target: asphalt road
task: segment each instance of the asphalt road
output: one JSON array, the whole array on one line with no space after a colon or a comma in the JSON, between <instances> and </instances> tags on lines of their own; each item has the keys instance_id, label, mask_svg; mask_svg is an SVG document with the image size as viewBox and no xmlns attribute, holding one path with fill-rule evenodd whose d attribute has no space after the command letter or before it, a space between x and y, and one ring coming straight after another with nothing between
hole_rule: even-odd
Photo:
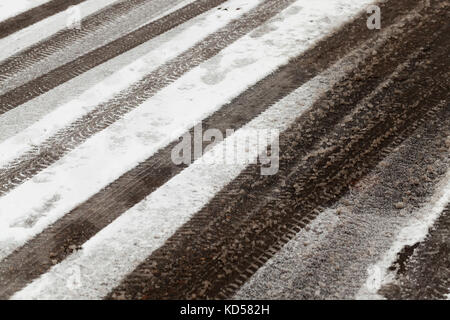
<instances>
[{"instance_id":1,"label":"asphalt road","mask_svg":"<svg viewBox=\"0 0 450 320\"><path fill-rule=\"evenodd\" d=\"M305 103L294 94L320 76L318 96L304 112L292 116L279 138L279 170L275 175L261 176L261 164L250 164L222 188L159 246L134 265L103 299L350 299L369 296L365 286L370 268L386 256L401 231L422 212L437 202L436 193L447 190L450 165L450 71L449 67L450 37L449 3L444 1L392 0L380 3L383 24L381 30L371 30L366 27L367 14L364 10L283 64L202 119L203 130L216 129L221 132L241 129L286 99L299 106ZM220 11L227 0L198 0L179 7L181 1L155 1L131 0L118 2L84 19L82 30L65 29L0 62L0 117L7 117L21 106L51 94L60 87L105 64L160 37L213 10ZM158 148L157 152L130 168L126 166L121 175L47 225L0 261L0 298L7 299L24 290L25 297L46 298L38 292L46 287L45 277L73 256L82 255L88 244L124 215L188 169L189 164L177 165L171 159L172 151L179 141L172 139ZM262 2L175 57L160 65L132 84L0 167L0 197L4 199L58 164L69 161L72 152L83 148L84 144L114 125L166 88L178 85L179 81L235 43L274 21L284 22L277 16L295 4L295 0L272 0ZM402 247L383 279L370 293L371 297L393 299L445 299L449 293L449 210L446 202L424 238ZM68 3L55 0L0 23L0 37L5 37L66 9ZM184 134L194 134L194 128L190 126ZM116 159L104 158L96 161L112 162ZM0 208L0 221L7 213ZM98 268L115 268L109 264ZM38 218L46 215L46 207ZM205 152L208 142L201 146Z\"/></svg>"}]
</instances>

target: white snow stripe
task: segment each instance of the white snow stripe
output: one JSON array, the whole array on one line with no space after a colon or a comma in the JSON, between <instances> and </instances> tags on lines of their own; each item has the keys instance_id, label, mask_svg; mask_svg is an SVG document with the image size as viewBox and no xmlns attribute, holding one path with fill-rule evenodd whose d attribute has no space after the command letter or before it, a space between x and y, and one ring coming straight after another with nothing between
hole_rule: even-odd
<instances>
[{"instance_id":1,"label":"white snow stripe","mask_svg":"<svg viewBox=\"0 0 450 320\"><path fill-rule=\"evenodd\" d=\"M52 90L38 98L28 102L11 111L0 116L0 125L2 129L0 136L0 166L4 166L9 162L28 151L34 146L40 144L60 130L97 107L100 103L105 102L116 94L135 83L146 75L190 48L220 28L225 26L234 19L238 18L258 5L262 0L253 1L250 3L246 0L231 0L221 7L230 8L226 15L218 15L215 9L210 10L179 26L95 68L91 69L87 73L73 79L56 90ZM70 92L70 88L83 87L85 83L94 85L74 99L60 106L36 122L27 127L35 118L38 109L51 107L44 102L52 101L54 96L59 100L63 92ZM102 81L97 83L100 75L113 69L122 61L131 61ZM231 8L242 8L239 10L231 10ZM186 1L179 5L187 5ZM172 7L171 11L177 9Z\"/></svg>"},{"instance_id":2,"label":"white snow stripe","mask_svg":"<svg viewBox=\"0 0 450 320\"><path fill-rule=\"evenodd\" d=\"M428 234L430 229L442 213L450 201L450 171L448 171L445 177L436 188L434 196L416 213L415 217L411 217L411 222L400 231L390 249L381 257L379 261L368 268L368 272L369 276L357 294L355 299L385 299L377 293L382 286L393 281L395 277L394 273L388 270L390 266L394 263L397 258L397 254L407 245L411 246L424 240Z\"/></svg>"},{"instance_id":3,"label":"white snow stripe","mask_svg":"<svg viewBox=\"0 0 450 320\"><path fill-rule=\"evenodd\" d=\"M46 227L126 172L178 137L193 125L218 109L224 104L289 60L312 45L322 36L356 14L368 1L329 0L321 2L321 6L307 0L299 0L252 34L245 36L224 50L220 54L199 66L163 90L105 130L95 135L57 162L0 199L0 218L2 222L0 229L0 259L40 232ZM312 16L317 23L312 26ZM324 17L332 17L326 21Z\"/></svg>"},{"instance_id":4,"label":"white snow stripe","mask_svg":"<svg viewBox=\"0 0 450 320\"><path fill-rule=\"evenodd\" d=\"M7 19L11 18L31 9L39 6L50 1L51 0L0 0L0 23Z\"/></svg>"},{"instance_id":5,"label":"white snow stripe","mask_svg":"<svg viewBox=\"0 0 450 320\"><path fill-rule=\"evenodd\" d=\"M0 61L5 59L34 44L49 37L66 28L67 27L67 23L69 11L65 10L42 20L10 35L0 40L0 46L2 49L0 52ZM110 5L120 0L88 0L86 1L74 6L74 8L78 9L80 13L80 18L82 19L103 8Z\"/></svg>"},{"instance_id":6,"label":"white snow stripe","mask_svg":"<svg viewBox=\"0 0 450 320\"><path fill-rule=\"evenodd\" d=\"M158 248L199 210L203 207L227 184L237 177L246 166L248 160L254 160L264 145L257 145L257 133L272 130L283 131L300 115L311 107L324 91L328 90L349 71L347 58L344 58L329 69L305 84L258 116L222 143L217 145L201 158L150 195L144 200L126 212L83 245L81 250L73 254L22 290L15 294L11 299L100 299L107 295L125 276L131 272L156 249ZM248 153L239 153L235 155L231 147L236 141L240 142L249 137ZM216 159L232 159L236 156L237 161L224 164ZM78 282L78 286L72 285Z\"/></svg>"},{"instance_id":7,"label":"white snow stripe","mask_svg":"<svg viewBox=\"0 0 450 320\"><path fill-rule=\"evenodd\" d=\"M118 6L108 7L82 21L80 32L74 32L64 28L59 35L44 40L40 43L29 48L38 50L37 57L33 57L33 53L26 50L11 58L11 63L16 66L1 79L0 93L4 94L46 74L53 75L53 71L72 62L76 62L86 56L87 53L92 53L116 41L122 44L126 36L133 35L137 28L141 27L146 22L150 24L181 2L186 2L190 0L165 0L143 1L139 0L138 3L127 1L120 1L124 6ZM16 63L24 58L23 68L18 68ZM80 72L77 67L71 78ZM92 24L96 22L100 24L96 27ZM43 89L41 93L45 93L48 89ZM59 41L54 43L55 38ZM41 85L46 87L45 83Z\"/></svg>"},{"instance_id":8,"label":"white snow stripe","mask_svg":"<svg viewBox=\"0 0 450 320\"><path fill-rule=\"evenodd\" d=\"M358 12L364 5L363 1L333 0L322 1L322 7L305 0L299 0L276 17L253 33L242 38L224 50L220 54L191 71L163 90L105 130L95 135L57 162L0 199L0 218L3 222L0 228L0 259L81 203L126 172L184 133L190 127L216 110L256 82L265 77L279 66L288 62L290 58L305 50L321 37ZM314 16L316 23L313 28L310 21ZM329 23L323 17L334 17Z\"/></svg>"}]
</instances>

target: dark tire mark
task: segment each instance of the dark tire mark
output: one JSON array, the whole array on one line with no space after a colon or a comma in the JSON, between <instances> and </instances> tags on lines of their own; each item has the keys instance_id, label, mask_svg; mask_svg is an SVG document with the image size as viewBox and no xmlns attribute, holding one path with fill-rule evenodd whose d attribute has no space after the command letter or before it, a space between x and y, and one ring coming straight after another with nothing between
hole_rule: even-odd
<instances>
[{"instance_id":1,"label":"dark tire mark","mask_svg":"<svg viewBox=\"0 0 450 320\"><path fill-rule=\"evenodd\" d=\"M212 57L235 41L272 17L288 6L293 0L276 0L263 3L239 19L232 22L197 45L161 67L115 99L107 103L100 105L98 109L79 119L70 127L55 136L44 145L34 149L34 158L19 161L19 166L12 166L2 169L0 176L2 183L3 193L15 186L25 181L51 164L95 133L105 128L117 120L122 116L188 71L202 62ZM17 265L13 268L4 269L0 270L0 283L6 283L0 289L0 296L8 296L52 266L52 260L63 260L67 255L67 248L61 248L61 243L69 239L81 244L107 225L129 208L182 169L172 164L170 156L171 149L166 148L158 154L164 154L167 163L160 163L161 156L152 157L147 163L159 166L151 174L147 171L148 167L140 166L126 174L120 180L120 188L116 182L104 189L101 197L92 201L107 201L106 206L89 208L92 203L86 207L76 209L47 230L53 235L50 239L46 233L32 244L43 241L48 245L48 255L41 255L46 250L42 248L35 252L41 256L34 261L39 261L41 268L36 268L31 272L22 273L22 269ZM79 237L78 232L81 228L71 229L75 225L79 226L86 222L90 225L95 224L99 228L94 232L87 232ZM20 272L23 276L11 277L3 272ZM42 263L42 256L46 257L48 263ZM28 258L35 259L37 256L27 254ZM13 260L8 258L3 261L7 264ZM146 175L135 174L146 171ZM55 229L62 233L55 234ZM114 206L109 205L117 201ZM72 233L73 237L67 234Z\"/></svg>"},{"instance_id":2,"label":"dark tire mark","mask_svg":"<svg viewBox=\"0 0 450 320\"><path fill-rule=\"evenodd\" d=\"M73 29L65 29L58 32L54 35L47 39L44 39L16 54L0 62L0 80L2 81L23 69L24 67L28 67L50 55L60 49L67 47L73 42L81 38L88 33L101 28L117 20L119 17L127 14L134 9L139 7L147 0L131 0L127 1L121 1L103 9L96 13L83 19L82 22L83 30Z\"/></svg>"},{"instance_id":3,"label":"dark tire mark","mask_svg":"<svg viewBox=\"0 0 450 320\"><path fill-rule=\"evenodd\" d=\"M389 299L393 299L397 300L401 299L424 300L446 299L445 295L450 294L450 205L447 205L434 225L429 231L429 233L425 240L405 249L399 256L400 259L409 251L408 259L403 259L399 265L394 265L392 269L397 270L396 282L384 286L380 289L379 293ZM448 134L450 138L450 128Z\"/></svg>"},{"instance_id":4,"label":"dark tire mark","mask_svg":"<svg viewBox=\"0 0 450 320\"><path fill-rule=\"evenodd\" d=\"M198 0L194 2L142 27L126 35L88 53L45 74L25 84L7 92L0 96L0 115L44 93L109 60L114 58L123 53L130 50L147 41L167 31L224 2L226 0Z\"/></svg>"},{"instance_id":5,"label":"dark tire mark","mask_svg":"<svg viewBox=\"0 0 450 320\"><path fill-rule=\"evenodd\" d=\"M203 42L192 48L153 72L144 79L118 95L108 102L102 104L95 110L77 120L68 127L61 130L42 144L32 149L0 170L0 194L5 194L61 158L65 154L79 145L89 137L110 125L161 89L192 68L211 57L265 20L280 8L274 1L268 7L273 6L272 10L265 9L265 3L251 14L247 15L212 35ZM327 44L327 39L323 40L314 50L310 50L297 61L293 60L297 65L296 70L289 67L284 67L273 77L268 77L262 85L266 86L267 91L258 91L259 96L251 95L240 103L245 106L239 115L232 117L224 117L223 121L231 128L242 123L239 118L253 117L263 111L269 104L264 101L273 102L280 99L329 66L351 48L364 41L373 33L365 29L360 30L365 18L364 16L344 28L332 38L336 39ZM398 14L397 7L383 7L385 25L392 23ZM414 7L408 0L409 7L403 2L402 10ZM337 43L345 42L346 47L338 47ZM262 15L264 8L267 14ZM377 83L377 79L373 79L373 83ZM343 37L350 37L351 41ZM258 103L252 102L255 98Z\"/></svg>"},{"instance_id":6,"label":"dark tire mark","mask_svg":"<svg viewBox=\"0 0 450 320\"><path fill-rule=\"evenodd\" d=\"M379 260L382 253L387 250L392 239L389 234L397 234L400 225L393 222L398 219L402 220L410 218L417 209L429 203L438 185L442 182L450 166L449 132L450 128L450 118L441 117L434 121L424 121L418 129L399 146L393 150L366 176L350 185L347 193L324 212L320 213L318 219L330 217L327 213L334 211L337 220L329 233L327 228L318 230L314 227L320 221L314 221L276 254L271 262L264 265L231 299L289 299L301 300L334 299L353 299L358 292L361 286L371 274L367 273L368 264ZM309 234L315 229L324 237L319 240L306 239L301 236L305 232ZM294 260L290 259L290 250L298 250L303 259ZM397 209L398 202L404 203L405 209ZM280 288L275 292L270 292L273 287ZM285 282L280 281L279 277L283 277Z\"/></svg>"},{"instance_id":7,"label":"dark tire mark","mask_svg":"<svg viewBox=\"0 0 450 320\"><path fill-rule=\"evenodd\" d=\"M326 206L330 205L346 192L350 184L364 176L390 152L426 121L437 121L441 118L449 116L448 101L450 82L445 60L450 46L450 41L446 35L449 31L449 25L444 23L437 38L427 45L418 38L418 45L424 45L418 52L418 57L413 59L400 74L394 74L392 84L381 89L360 109L356 109L350 120L343 119L337 123L324 122L322 114L330 112L328 103L319 105L302 117L279 138L282 154L280 160L280 171L277 176L261 177L258 165L252 165L220 193L132 273L108 297L120 296L129 299L207 299L228 298L263 264ZM335 100L339 101L334 112L346 112L348 105L355 106L359 100L346 100L347 92L334 90ZM326 150L316 154L308 152L313 146L315 150ZM332 130L324 134L325 128L332 126Z\"/></svg>"},{"instance_id":8,"label":"dark tire mark","mask_svg":"<svg viewBox=\"0 0 450 320\"><path fill-rule=\"evenodd\" d=\"M263 3L240 19L235 20L218 31L210 35L206 39L155 70L145 77L117 95L111 100L101 104L94 110L76 120L68 127L62 129L42 144L32 149L0 170L0 194L4 194L44 169L78 146L88 138L98 132L106 128L139 105L160 90L173 82L187 72L218 53L232 43L272 17L290 4L294 0L278 0ZM201 10L206 9L202 6ZM215 0L219 2L223 0Z\"/></svg>"},{"instance_id":9,"label":"dark tire mark","mask_svg":"<svg viewBox=\"0 0 450 320\"><path fill-rule=\"evenodd\" d=\"M0 23L0 39L1 39L18 31L38 22L46 18L56 14L65 10L72 5L76 5L87 0L53 0L37 7L33 8L18 15L10 18Z\"/></svg>"},{"instance_id":10,"label":"dark tire mark","mask_svg":"<svg viewBox=\"0 0 450 320\"><path fill-rule=\"evenodd\" d=\"M59 262L67 256L66 242L78 247L120 215L182 170L184 167L173 165L170 159L170 153L176 141L134 169L124 175L93 197L75 209L0 263L1 297L7 297L49 269L53 264L52 260ZM260 82L204 121L206 127L225 129L230 128L238 128L326 68L373 35L373 33L365 28L366 17L363 15L327 39L323 40L313 49L292 60L290 64L281 68L272 75ZM385 25L393 23L399 11L414 8L411 1L398 1L399 8L392 6L385 8ZM390 73L379 68L379 74L370 78L368 87L374 88ZM358 93L356 89L350 96L358 100L371 91L366 89ZM389 66L391 71L396 67L391 60L384 59L383 66ZM85 222L89 227L86 232L80 233L80 228ZM403 58L405 51L399 51L397 58ZM40 268L32 267L35 263L39 264ZM363 89L362 85L357 87Z\"/></svg>"}]
</instances>

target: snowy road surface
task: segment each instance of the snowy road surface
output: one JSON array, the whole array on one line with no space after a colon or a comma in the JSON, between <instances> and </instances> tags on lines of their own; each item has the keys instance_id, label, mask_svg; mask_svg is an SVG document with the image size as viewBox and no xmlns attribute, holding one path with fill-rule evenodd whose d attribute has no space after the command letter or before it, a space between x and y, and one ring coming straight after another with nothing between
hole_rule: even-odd
<instances>
[{"instance_id":1,"label":"snowy road surface","mask_svg":"<svg viewBox=\"0 0 450 320\"><path fill-rule=\"evenodd\" d=\"M449 25L449 4L444 1L400 0L377 1L369 0L120 0L28 1L2 1L0 25L0 299L376 299L445 299L450 292L449 232L448 219L450 190ZM381 8L381 28L368 28L373 4Z\"/></svg>"}]
</instances>

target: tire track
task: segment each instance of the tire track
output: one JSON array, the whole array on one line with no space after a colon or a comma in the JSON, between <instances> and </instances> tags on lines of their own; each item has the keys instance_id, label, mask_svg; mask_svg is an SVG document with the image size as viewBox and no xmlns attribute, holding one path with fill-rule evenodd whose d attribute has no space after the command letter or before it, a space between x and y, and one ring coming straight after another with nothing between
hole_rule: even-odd
<instances>
[{"instance_id":1,"label":"tire track","mask_svg":"<svg viewBox=\"0 0 450 320\"><path fill-rule=\"evenodd\" d=\"M145 42L181 24L202 13L207 11L224 2L225 0L198 0L155 21L153 21L130 33L105 45L91 51L72 61L60 66L55 69L5 93L0 96L0 115L52 89L121 54L132 49Z\"/></svg>"},{"instance_id":2,"label":"tire track","mask_svg":"<svg viewBox=\"0 0 450 320\"><path fill-rule=\"evenodd\" d=\"M33 24L53 15L65 10L72 5L76 5L87 0L53 0L31 9L16 16L10 18L0 23L0 39L1 39Z\"/></svg>"},{"instance_id":3,"label":"tire track","mask_svg":"<svg viewBox=\"0 0 450 320\"><path fill-rule=\"evenodd\" d=\"M10 143L25 136L31 130L50 117L60 114L62 119L49 131L43 128L35 145L40 144L59 130L69 125L82 115L94 109L98 104L112 98L126 88L166 62L187 50L193 45L229 22L239 17L262 1L258 0L249 4L242 0L230 0L218 10L210 10L167 32L119 56L104 63L36 98L21 105L0 116L0 144L9 151L0 156L0 169L6 162L5 157L12 161L30 149L22 144ZM101 89L106 79L116 84L108 90ZM94 100L88 99L93 92L95 96L104 96L105 100ZM119 76L127 71L132 73L135 77ZM198 22L206 27L198 32L193 31L198 29ZM142 65L146 68L132 69L132 65ZM98 8L100 2L110 2L114 0L100 0L95 4ZM78 107L66 108L74 102L78 103ZM120 89L116 86L122 84L129 83ZM172 12L181 5L169 8ZM88 109L82 108L82 100ZM25 147L22 151L17 150L20 146ZM150 13L154 18L156 13L152 11ZM217 24L213 21L217 15ZM168 54L161 55L161 51ZM240 10L232 10L240 7ZM223 10L228 7L228 11Z\"/></svg>"},{"instance_id":4,"label":"tire track","mask_svg":"<svg viewBox=\"0 0 450 320\"><path fill-rule=\"evenodd\" d=\"M450 288L450 207L448 204L434 225L425 240L405 249L399 254L399 258L396 262L390 269L396 271L396 282L383 286L378 292L387 298L397 300L401 299L424 300L444 299L449 292Z\"/></svg>"},{"instance_id":5,"label":"tire track","mask_svg":"<svg viewBox=\"0 0 450 320\"><path fill-rule=\"evenodd\" d=\"M217 216L217 212L199 217L180 231L185 234L167 243L164 248L153 256L132 273L108 298L114 298L118 297L130 299L204 299L228 298L262 265L301 229L316 217L327 203L317 201L315 206L306 206L303 202L303 214L286 213L285 208L290 206L283 203L278 206L270 203L264 211L265 217L258 217L258 221L247 221L232 225L223 222L233 219L232 215L242 213L239 209L226 208L228 215L223 215L221 222L210 223L210 229L200 228ZM282 224L275 223L273 217L277 214L275 210L281 210L282 214L286 215L293 214ZM325 193L314 195L326 201L330 201L330 192L346 192L338 189L337 191L326 190ZM438 121L436 114L436 109L442 111L442 104L426 115L434 121ZM195 233L204 235L203 239L199 240L189 236ZM219 201L222 207L230 200L228 195L228 199ZM218 230L226 231L229 238L225 238L225 234L221 232L217 236ZM236 189L231 193L235 197L240 197ZM241 200L240 204L245 206L245 200ZM179 263L173 263L173 259L177 259ZM353 175L350 179L359 179ZM268 242L271 247L264 247ZM242 193L251 191L244 189ZM248 222L252 226L246 228ZM442 112L437 116L443 116ZM348 166L346 170L351 171ZM347 183L353 182L349 179Z\"/></svg>"},{"instance_id":6,"label":"tire track","mask_svg":"<svg viewBox=\"0 0 450 320\"><path fill-rule=\"evenodd\" d=\"M91 0L77 6L83 16L80 21L78 31L84 35L74 41L69 43L69 45L53 51L43 59L34 62L29 66L19 68L14 74L9 76L1 81L2 85L0 91L0 96L16 89L64 65L75 61L84 55L104 46L133 32L145 25L181 8L187 4L196 0L172 0L166 1L160 0L148 1L136 7L134 7L126 14L118 17L112 21L107 21L99 26L94 26L93 32L85 32L83 19L100 11L106 10L118 0ZM41 26L44 32L48 32L47 28L52 27L52 20L56 25L56 32L67 29L74 29L72 28L67 28L65 24L61 24L61 20L68 19L63 16L68 14L66 12L53 17L48 21L33 26L25 31L38 32ZM35 43L28 38L28 42L21 43L21 47L12 52L6 51L6 54L0 53L0 57L8 57L8 54L14 54L14 52ZM13 48L16 42L13 36L3 41L7 44L12 42ZM45 35L40 39L45 39ZM18 41L20 44L20 37Z\"/></svg>"},{"instance_id":7,"label":"tire track","mask_svg":"<svg viewBox=\"0 0 450 320\"><path fill-rule=\"evenodd\" d=\"M178 142L174 142L137 167L125 174L109 186L62 218L24 246L12 254L0 264L0 283L2 283L0 297L7 297L30 281L46 271L56 262L62 261L74 248L78 247L119 216L184 169L184 166L175 166L171 160L171 150ZM329 67L351 50L370 38L373 34L364 27L367 18L363 15L332 35L307 52L292 60L292 62L260 82L204 121L205 128L218 128L223 131L229 128L237 129L310 79ZM376 71L369 73L372 84L370 86L374 89L394 68L391 60L386 57L378 69L391 68L390 72ZM405 3L398 1L399 8L391 6L386 8L385 17L386 26L396 21L398 11ZM362 83L357 85L353 97L360 100L365 93ZM405 50L397 50L399 60L405 56ZM412 8L411 1L407 4ZM394 44L398 40L393 39Z\"/></svg>"},{"instance_id":8,"label":"tire track","mask_svg":"<svg viewBox=\"0 0 450 320\"><path fill-rule=\"evenodd\" d=\"M435 188L442 183L450 164L449 150L445 143L450 126L450 118L439 121L427 121L397 149L386 157L366 176L349 187L349 191L330 208L328 208L299 233L263 266L243 285L232 299L289 299L305 300L328 299L370 299L375 297L362 295L362 287L371 289L374 282L366 280L372 275L373 265L392 247L393 235L397 235L416 213L418 209L435 199ZM402 210L396 206L400 203L405 206Z\"/></svg>"},{"instance_id":9,"label":"tire track","mask_svg":"<svg viewBox=\"0 0 450 320\"><path fill-rule=\"evenodd\" d=\"M144 79L118 95L114 99L102 104L95 110L77 120L67 128L63 129L40 145L32 149L0 170L0 195L6 193L58 160L65 154L79 145L89 137L110 125L159 90L171 83L185 72L211 57L257 25L248 21L252 21L260 12L265 10L265 3L252 14L234 22L220 31L212 35L203 42L154 71ZM310 58L305 57L305 63L302 67L303 71L298 70L280 73L277 81L286 82L282 77L297 77L296 73L308 80L331 64L320 65L326 61L337 61L337 56L330 58L316 55L314 61ZM369 30L361 33L355 28L361 28L364 19L362 16L357 23L353 24L351 28L345 31L348 36L354 31L361 39L354 39L355 43L362 43L370 34ZM396 6L383 8L386 26L393 22L394 18L398 13ZM269 90L277 94L272 98L276 99L279 92L285 95L296 88L296 86L287 85L286 88L280 87L281 91ZM255 107L248 107L248 113L255 115L264 108L254 110ZM345 51L336 47L328 46L329 50L337 53ZM412 7L410 0L407 7L403 2L402 11ZM246 104L252 106L251 99L247 99ZM225 120L228 125L233 126L232 121ZM265 21L269 17L262 17ZM273 13L280 10L275 9ZM271 84L267 87L271 89ZM351 44L350 48L355 46ZM315 66L318 62L319 66Z\"/></svg>"},{"instance_id":10,"label":"tire track","mask_svg":"<svg viewBox=\"0 0 450 320\"><path fill-rule=\"evenodd\" d=\"M235 20L223 28L207 37L205 40L158 68L142 79L117 95L113 99L99 105L96 109L73 122L70 126L61 130L42 144L34 148L6 167L0 170L0 194L4 194L33 176L61 158L65 154L72 150L94 134L104 129L132 110L143 102L193 68L212 57L231 44L287 7L294 0L278 0L263 3L239 19ZM213 4L210 0L207 5L202 6L202 10ZM217 4L224 0L216 0ZM88 67L84 63L82 67Z\"/></svg>"},{"instance_id":11,"label":"tire track","mask_svg":"<svg viewBox=\"0 0 450 320\"><path fill-rule=\"evenodd\" d=\"M44 39L24 50L7 58L0 63L0 80L1 82L19 72L25 67L29 67L56 52L69 46L90 33L94 33L96 30L109 27L118 19L129 14L133 10L141 7L146 0L138 0L120 1L82 20L82 29L65 29L58 32L54 35L47 39Z\"/></svg>"},{"instance_id":12,"label":"tire track","mask_svg":"<svg viewBox=\"0 0 450 320\"><path fill-rule=\"evenodd\" d=\"M197 299L228 298L263 264L326 206L340 197L347 189L350 183L359 179L367 173L397 145L410 135L425 121L438 121L442 117L448 117L448 94L450 86L444 60L450 46L450 41L445 35L448 31L448 23L432 45L418 52L419 57L414 59L399 74L394 73L391 86L385 86L354 112L353 116L341 120L337 125L321 121L321 113L328 112L328 106L313 110L309 115L302 116L298 123L282 135L280 140L281 150L285 150L280 159L281 169L277 176L261 177L258 166L252 166L223 191L126 279L108 298L123 297L127 299ZM313 153L308 153L311 142L320 139ZM334 129L324 136L323 131L331 125ZM345 91L335 93L341 99L347 95ZM336 107L342 111L346 109L345 104Z\"/></svg>"}]
</instances>

